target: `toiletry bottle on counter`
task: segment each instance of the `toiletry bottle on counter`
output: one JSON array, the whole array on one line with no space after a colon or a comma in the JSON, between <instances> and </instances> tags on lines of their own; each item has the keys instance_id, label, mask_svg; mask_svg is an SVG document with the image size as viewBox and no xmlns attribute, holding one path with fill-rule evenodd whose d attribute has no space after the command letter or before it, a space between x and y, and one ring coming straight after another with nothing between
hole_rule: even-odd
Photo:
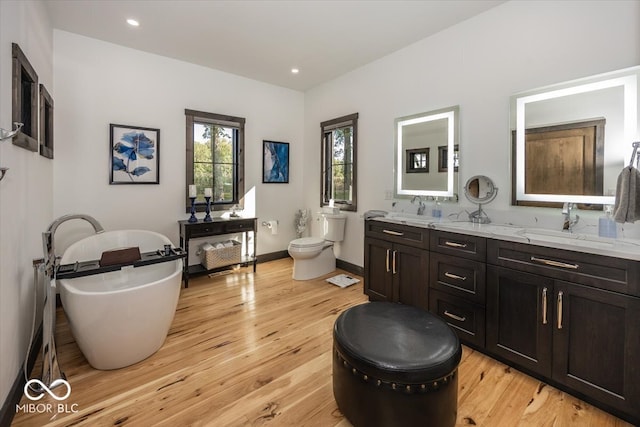
<instances>
[{"instance_id":1,"label":"toiletry bottle on counter","mask_svg":"<svg viewBox=\"0 0 640 427\"><path fill-rule=\"evenodd\" d=\"M615 238L617 237L617 230L616 223L613 218L611 213L612 207L611 205L607 205L604 207L605 215L599 218L598 227L598 234L600 237Z\"/></svg>"},{"instance_id":2,"label":"toiletry bottle on counter","mask_svg":"<svg viewBox=\"0 0 640 427\"><path fill-rule=\"evenodd\" d=\"M432 211L432 217L437 218L441 218L442 214L441 206L436 196L435 201Z\"/></svg>"}]
</instances>

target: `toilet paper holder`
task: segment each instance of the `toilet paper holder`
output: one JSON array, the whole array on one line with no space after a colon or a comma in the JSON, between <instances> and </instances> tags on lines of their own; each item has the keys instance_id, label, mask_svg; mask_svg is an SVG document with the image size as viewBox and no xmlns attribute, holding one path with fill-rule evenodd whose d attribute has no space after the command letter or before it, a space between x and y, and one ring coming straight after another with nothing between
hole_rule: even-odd
<instances>
[{"instance_id":1,"label":"toilet paper holder","mask_svg":"<svg viewBox=\"0 0 640 427\"><path fill-rule=\"evenodd\" d=\"M274 235L278 234L279 221L277 220L271 220L269 221L263 221L261 222L262 226L264 226L271 230L271 234Z\"/></svg>"}]
</instances>

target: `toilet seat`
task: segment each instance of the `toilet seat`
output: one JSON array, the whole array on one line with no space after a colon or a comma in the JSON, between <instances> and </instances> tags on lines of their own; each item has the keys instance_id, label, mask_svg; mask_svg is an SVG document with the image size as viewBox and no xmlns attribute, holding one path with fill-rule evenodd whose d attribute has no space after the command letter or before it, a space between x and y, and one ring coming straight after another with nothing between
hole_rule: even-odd
<instances>
[{"instance_id":1,"label":"toilet seat","mask_svg":"<svg viewBox=\"0 0 640 427\"><path fill-rule=\"evenodd\" d=\"M323 247L325 243L324 239L316 237L307 237L303 238L299 238L294 240L289 243L289 248L298 251L309 251L316 250Z\"/></svg>"}]
</instances>

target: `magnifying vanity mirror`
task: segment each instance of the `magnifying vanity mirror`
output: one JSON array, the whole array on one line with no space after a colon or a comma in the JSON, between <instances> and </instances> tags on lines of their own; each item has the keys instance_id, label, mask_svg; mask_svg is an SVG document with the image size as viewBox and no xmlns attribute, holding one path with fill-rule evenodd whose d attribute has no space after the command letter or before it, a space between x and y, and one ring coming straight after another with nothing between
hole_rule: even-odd
<instances>
[{"instance_id":1,"label":"magnifying vanity mirror","mask_svg":"<svg viewBox=\"0 0 640 427\"><path fill-rule=\"evenodd\" d=\"M490 178L482 175L477 175L468 179L465 185L464 190L466 198L473 203L478 204L478 210L475 211L469 214L470 221L476 223L486 224L491 222L488 216L482 209L482 204L487 204L496 198L498 189Z\"/></svg>"},{"instance_id":2,"label":"magnifying vanity mirror","mask_svg":"<svg viewBox=\"0 0 640 427\"><path fill-rule=\"evenodd\" d=\"M518 205L559 207L566 202L583 204L587 207L600 209L601 204L615 204L614 194L619 173L628 162L632 153L632 142L639 140L638 125L639 121L638 108L640 66L625 69L562 83L517 94L511 97L512 163L512 204Z\"/></svg>"},{"instance_id":3,"label":"magnifying vanity mirror","mask_svg":"<svg viewBox=\"0 0 640 427\"><path fill-rule=\"evenodd\" d=\"M394 173L395 181L394 189L396 198L416 196L451 197L457 195L458 181L459 149L458 125L459 107L454 106L437 110L399 118L395 119L395 152Z\"/></svg>"}]
</instances>

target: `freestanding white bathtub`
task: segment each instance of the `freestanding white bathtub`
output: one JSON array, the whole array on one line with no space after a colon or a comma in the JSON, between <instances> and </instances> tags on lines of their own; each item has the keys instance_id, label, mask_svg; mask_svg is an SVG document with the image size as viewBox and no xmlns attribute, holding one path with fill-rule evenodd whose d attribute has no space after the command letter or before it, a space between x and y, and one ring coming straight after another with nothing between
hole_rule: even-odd
<instances>
[{"instance_id":1,"label":"freestanding white bathtub","mask_svg":"<svg viewBox=\"0 0 640 427\"><path fill-rule=\"evenodd\" d=\"M69 279L61 279L57 283L63 306L76 342L88 361L94 368L102 370L118 369L138 362L152 355L163 345L174 316L181 288L182 259L140 267L126 267L118 271ZM60 263L65 264L99 259L104 251L129 247L139 247L141 252L150 252L162 249L165 244L172 244L168 238L155 232L142 230L120 230L105 232L85 238L71 245L62 255Z\"/></svg>"}]
</instances>

